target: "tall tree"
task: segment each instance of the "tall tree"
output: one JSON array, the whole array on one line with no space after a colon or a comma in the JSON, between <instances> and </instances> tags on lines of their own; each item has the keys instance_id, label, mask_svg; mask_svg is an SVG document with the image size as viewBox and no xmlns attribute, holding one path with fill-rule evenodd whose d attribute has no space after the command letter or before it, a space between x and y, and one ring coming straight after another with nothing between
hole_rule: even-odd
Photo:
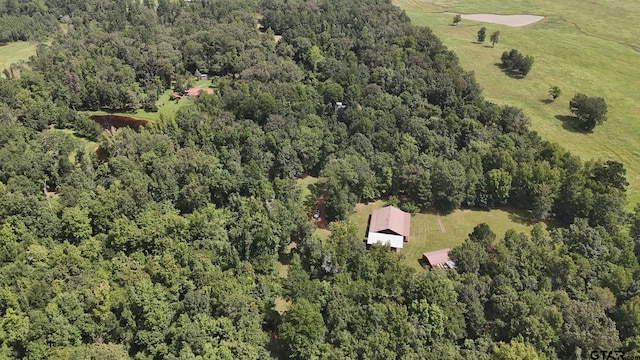
<instances>
[{"instance_id":1,"label":"tall tree","mask_svg":"<svg viewBox=\"0 0 640 360\"><path fill-rule=\"evenodd\" d=\"M483 26L477 33L477 41L478 43L482 43L485 41L486 37L486 27Z\"/></svg>"},{"instance_id":2,"label":"tall tree","mask_svg":"<svg viewBox=\"0 0 640 360\"><path fill-rule=\"evenodd\" d=\"M280 335L282 339L286 343L289 350L289 355L291 359L304 359L319 358L322 353L322 346L324 343L324 337L327 331L319 306L310 302L303 298L295 301L285 316L283 323L280 327Z\"/></svg>"},{"instance_id":3,"label":"tall tree","mask_svg":"<svg viewBox=\"0 0 640 360\"><path fill-rule=\"evenodd\" d=\"M495 47L495 44L499 42L500 31L496 31L492 33L490 37L490 40L492 44L492 47Z\"/></svg>"},{"instance_id":4,"label":"tall tree","mask_svg":"<svg viewBox=\"0 0 640 360\"><path fill-rule=\"evenodd\" d=\"M553 102L554 101L561 95L561 90L558 86L554 85L552 86L551 86L549 90L549 94L552 98Z\"/></svg>"},{"instance_id":5,"label":"tall tree","mask_svg":"<svg viewBox=\"0 0 640 360\"><path fill-rule=\"evenodd\" d=\"M601 124L607 120L606 114L608 110L605 100L601 97L590 97L582 93L576 93L569 104L570 110L576 117L578 127L586 131L592 131L596 126Z\"/></svg>"}]
</instances>

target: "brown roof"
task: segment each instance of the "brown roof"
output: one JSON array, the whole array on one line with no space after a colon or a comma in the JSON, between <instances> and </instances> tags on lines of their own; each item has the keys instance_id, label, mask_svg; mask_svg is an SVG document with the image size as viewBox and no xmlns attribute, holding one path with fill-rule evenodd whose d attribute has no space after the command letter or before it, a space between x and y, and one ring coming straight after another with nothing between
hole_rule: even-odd
<instances>
[{"instance_id":1,"label":"brown roof","mask_svg":"<svg viewBox=\"0 0 640 360\"><path fill-rule=\"evenodd\" d=\"M396 234L404 236L408 238L410 234L410 214L402 211L399 209L392 206L388 206L372 212L369 230L371 232L379 232L389 230Z\"/></svg>"},{"instance_id":2,"label":"brown roof","mask_svg":"<svg viewBox=\"0 0 640 360\"><path fill-rule=\"evenodd\" d=\"M430 252L423 253L423 259L427 261L431 267L436 268L449 268L446 263L450 260L449 256L450 248L442 249Z\"/></svg>"}]
</instances>

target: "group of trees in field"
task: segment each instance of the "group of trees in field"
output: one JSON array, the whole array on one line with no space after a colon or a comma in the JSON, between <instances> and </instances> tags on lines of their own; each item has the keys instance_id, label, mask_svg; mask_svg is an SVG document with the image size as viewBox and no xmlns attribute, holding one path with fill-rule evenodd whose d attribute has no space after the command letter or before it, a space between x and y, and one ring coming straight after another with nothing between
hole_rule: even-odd
<instances>
[{"instance_id":1,"label":"group of trees in field","mask_svg":"<svg viewBox=\"0 0 640 360\"><path fill-rule=\"evenodd\" d=\"M42 13L67 24L16 76L0 80L0 358L229 359L307 358L438 359L537 357L551 359L571 358L600 348L632 352L640 342L640 265L640 209L627 214L625 168L617 161L583 161L528 129L529 119L520 109L485 102L472 74L464 71L453 54L426 28L412 26L407 16L388 1L364 0L310 2L301 0L227 1L48 0ZM360 232L347 220L356 202L394 198L404 210L449 212L462 207L486 209L509 205L523 210L536 220L552 219L557 228L548 233L538 224L529 235L512 231L499 238L485 225L479 225L453 253L458 271L425 271L404 265L401 256L377 245L367 251ZM104 132L79 111L101 108L127 110L148 106L165 90L183 84L196 70L213 78L216 94L202 94L169 118L164 117L137 132L127 128ZM316 190L326 198L331 235L315 236L296 179L308 174L320 177ZM261 14L265 34L256 31L256 14ZM99 148L87 147L88 138Z\"/></svg>"},{"instance_id":2,"label":"group of trees in field","mask_svg":"<svg viewBox=\"0 0 640 360\"><path fill-rule=\"evenodd\" d=\"M486 27L483 26L477 33L477 42L481 44L482 42L483 44L486 39ZM492 47L495 47L495 44L499 42L500 31L494 31L490 36L490 42L492 43Z\"/></svg>"},{"instance_id":3,"label":"group of trees in field","mask_svg":"<svg viewBox=\"0 0 640 360\"><path fill-rule=\"evenodd\" d=\"M604 98L598 97L590 97L582 93L576 93L569 103L569 110L575 115L577 128L581 130L589 132L594 130L596 126L601 124L607 120L606 114L608 109ZM557 86L550 86L549 93L553 102L561 95L561 89Z\"/></svg>"},{"instance_id":4,"label":"group of trees in field","mask_svg":"<svg viewBox=\"0 0 640 360\"><path fill-rule=\"evenodd\" d=\"M517 49L512 49L508 52L506 51L502 53L501 60L504 68L512 72L525 76L529 73L534 62L534 58L530 55L523 55Z\"/></svg>"},{"instance_id":5,"label":"group of trees in field","mask_svg":"<svg viewBox=\"0 0 640 360\"><path fill-rule=\"evenodd\" d=\"M504 51L501 57L502 66L509 72L523 77L527 75L531 69L535 59L529 55L524 55L514 48L510 52ZM487 29L483 25L478 32L476 39L478 44L484 43L487 35ZM490 36L490 42L492 43L492 47L495 47L495 44L499 42L500 36L500 31L495 31ZM456 24L461 20L455 17L453 23Z\"/></svg>"}]
</instances>

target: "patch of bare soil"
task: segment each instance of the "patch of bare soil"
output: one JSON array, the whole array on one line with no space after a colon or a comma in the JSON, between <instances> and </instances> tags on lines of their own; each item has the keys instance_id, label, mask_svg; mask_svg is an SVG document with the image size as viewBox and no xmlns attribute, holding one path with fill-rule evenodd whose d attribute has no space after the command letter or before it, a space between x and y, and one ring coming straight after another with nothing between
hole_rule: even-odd
<instances>
[{"instance_id":1,"label":"patch of bare soil","mask_svg":"<svg viewBox=\"0 0 640 360\"><path fill-rule=\"evenodd\" d=\"M326 200L325 196L321 196L313 210L311 214L311 222L315 224L319 229L327 230L328 228L328 222L326 218ZM315 211L315 209L320 209L320 216L318 219L314 219L313 215L313 211Z\"/></svg>"},{"instance_id":2,"label":"patch of bare soil","mask_svg":"<svg viewBox=\"0 0 640 360\"><path fill-rule=\"evenodd\" d=\"M544 19L544 16L530 15L524 15L520 14L516 15L485 14L484 14L459 14L462 19L491 23L515 27L520 27L532 24ZM457 13L445 12L445 14L458 15Z\"/></svg>"}]
</instances>

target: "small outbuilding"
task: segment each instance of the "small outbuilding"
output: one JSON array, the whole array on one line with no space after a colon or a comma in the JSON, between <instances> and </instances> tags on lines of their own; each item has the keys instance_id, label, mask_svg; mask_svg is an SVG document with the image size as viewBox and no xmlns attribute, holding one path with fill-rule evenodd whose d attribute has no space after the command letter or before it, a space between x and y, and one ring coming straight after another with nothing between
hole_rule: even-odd
<instances>
[{"instance_id":1,"label":"small outbuilding","mask_svg":"<svg viewBox=\"0 0 640 360\"><path fill-rule=\"evenodd\" d=\"M455 269L455 263L449 257L450 248L447 248L429 252L423 253L423 259L425 263L434 269Z\"/></svg>"},{"instance_id":2,"label":"small outbuilding","mask_svg":"<svg viewBox=\"0 0 640 360\"><path fill-rule=\"evenodd\" d=\"M397 251L403 247L403 243L408 241L410 234L410 223L411 215L399 209L392 206L388 206L372 212L369 224L367 240L368 245L377 243L389 246Z\"/></svg>"}]
</instances>

